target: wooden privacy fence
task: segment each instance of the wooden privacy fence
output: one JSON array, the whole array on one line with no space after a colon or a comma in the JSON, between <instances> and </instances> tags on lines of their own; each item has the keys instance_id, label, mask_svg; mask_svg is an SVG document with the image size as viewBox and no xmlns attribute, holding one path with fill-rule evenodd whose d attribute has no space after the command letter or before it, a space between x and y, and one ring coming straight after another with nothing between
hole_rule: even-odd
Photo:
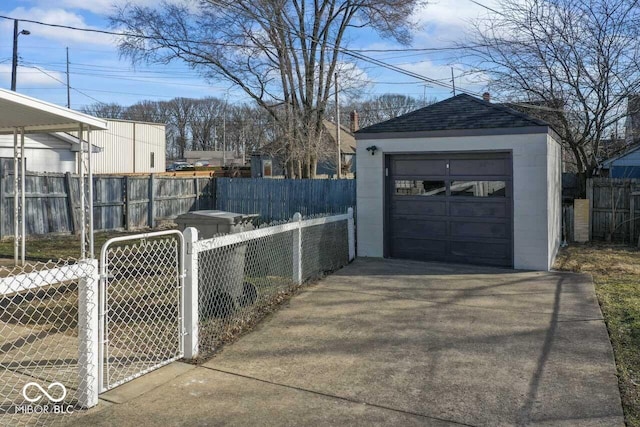
<instances>
[{"instance_id":1,"label":"wooden privacy fence","mask_svg":"<svg viewBox=\"0 0 640 427\"><path fill-rule=\"evenodd\" d=\"M350 179L334 180L323 179L309 180L256 179L216 179L216 202L217 209L243 213L260 213L261 219L266 221L290 219L298 211L304 216L323 213L342 214L350 207L355 207L356 201L355 180Z\"/></svg>"},{"instance_id":2,"label":"wooden privacy fence","mask_svg":"<svg viewBox=\"0 0 640 427\"><path fill-rule=\"evenodd\" d=\"M133 176L111 175L96 175L94 179L94 227L96 231L117 230L131 230L157 226L159 222L173 220L179 215L192 210L219 209L243 213L259 213L262 221L289 219L297 211L307 215L326 213L344 213L349 207L355 207L355 180L286 180L194 177L157 177L153 175ZM26 234L73 233L80 230L80 206L79 177L71 174L37 173L26 174ZM0 174L0 237L13 236L13 199L14 177L10 174Z\"/></svg>"},{"instance_id":3,"label":"wooden privacy fence","mask_svg":"<svg viewBox=\"0 0 640 427\"><path fill-rule=\"evenodd\" d=\"M640 179L597 178L587 180L587 198L591 200L591 238L595 240L610 240L618 242L637 243L640 232Z\"/></svg>"}]
</instances>

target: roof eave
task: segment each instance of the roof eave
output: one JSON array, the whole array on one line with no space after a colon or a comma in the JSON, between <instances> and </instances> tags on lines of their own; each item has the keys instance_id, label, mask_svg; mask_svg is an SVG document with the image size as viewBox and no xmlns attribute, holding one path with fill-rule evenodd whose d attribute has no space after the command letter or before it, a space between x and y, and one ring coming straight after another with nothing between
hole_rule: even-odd
<instances>
[{"instance_id":1,"label":"roof eave","mask_svg":"<svg viewBox=\"0 0 640 427\"><path fill-rule=\"evenodd\" d=\"M488 128L466 129L455 129L405 132L400 131L392 132L383 132L363 133L359 132L355 134L356 140L367 140L409 138L424 138L447 137L464 137L479 136L502 135L537 134L548 134L553 131L550 126L546 125L542 126L533 126L509 128Z\"/></svg>"},{"instance_id":2,"label":"roof eave","mask_svg":"<svg viewBox=\"0 0 640 427\"><path fill-rule=\"evenodd\" d=\"M107 121L90 115L66 108L18 93L17 92L0 89L0 106L7 108L13 108L26 110L27 114L19 120L5 120L4 124L0 126L0 134L12 134L18 129L24 129L24 133L46 133L77 130L81 123L86 129L97 130L107 130Z\"/></svg>"}]
</instances>

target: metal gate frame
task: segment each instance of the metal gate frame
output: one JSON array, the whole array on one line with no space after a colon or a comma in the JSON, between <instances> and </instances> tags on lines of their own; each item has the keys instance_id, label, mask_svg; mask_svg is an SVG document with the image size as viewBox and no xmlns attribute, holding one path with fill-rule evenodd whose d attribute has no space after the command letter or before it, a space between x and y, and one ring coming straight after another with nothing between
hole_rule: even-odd
<instances>
[{"instance_id":1,"label":"metal gate frame","mask_svg":"<svg viewBox=\"0 0 640 427\"><path fill-rule=\"evenodd\" d=\"M184 292L185 266L185 244L184 235L179 230L167 230L158 232L144 233L135 235L116 237L108 240L102 247L100 254L99 310L98 314L99 324L98 332L99 336L99 344L98 348L99 366L98 385L100 393L104 392L184 357L184 337L185 333L184 318ZM176 236L179 243L178 254L178 269L179 297L178 312L179 331L178 354L155 365L142 370L135 374L110 384L105 384L105 366L108 356L108 351L107 347L108 341L105 336L107 329L107 308L108 264L107 252L110 246L115 243L153 238L164 236Z\"/></svg>"}]
</instances>

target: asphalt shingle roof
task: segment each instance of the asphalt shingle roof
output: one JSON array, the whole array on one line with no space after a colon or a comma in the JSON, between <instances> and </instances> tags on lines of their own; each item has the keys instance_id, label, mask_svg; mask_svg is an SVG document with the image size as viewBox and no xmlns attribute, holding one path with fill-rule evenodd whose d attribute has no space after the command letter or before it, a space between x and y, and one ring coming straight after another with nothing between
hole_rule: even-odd
<instances>
[{"instance_id":1,"label":"asphalt shingle roof","mask_svg":"<svg viewBox=\"0 0 640 427\"><path fill-rule=\"evenodd\" d=\"M390 132L410 132L481 129L529 127L534 126L550 126L545 122L500 104L493 104L466 94L461 94L456 96L381 123L375 124L359 130L357 134L385 133Z\"/></svg>"}]
</instances>

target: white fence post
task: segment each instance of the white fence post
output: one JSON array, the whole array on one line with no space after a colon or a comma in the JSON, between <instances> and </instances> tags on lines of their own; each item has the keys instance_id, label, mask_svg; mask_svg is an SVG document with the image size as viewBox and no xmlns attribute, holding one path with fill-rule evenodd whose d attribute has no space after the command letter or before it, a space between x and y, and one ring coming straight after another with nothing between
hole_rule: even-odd
<instances>
[{"instance_id":1,"label":"white fence post","mask_svg":"<svg viewBox=\"0 0 640 427\"><path fill-rule=\"evenodd\" d=\"M99 384L99 321L98 311L99 301L99 285L100 277L98 269L98 261L94 259L87 259L80 262L85 266L85 275L79 280L78 289L78 326L79 342L78 365L80 382L78 392L78 402L81 407L90 408L98 404Z\"/></svg>"},{"instance_id":2,"label":"white fence post","mask_svg":"<svg viewBox=\"0 0 640 427\"><path fill-rule=\"evenodd\" d=\"M349 207L347 212L348 214L348 238L349 258L349 262L355 259L355 232L354 217L354 213L353 208Z\"/></svg>"},{"instance_id":3,"label":"white fence post","mask_svg":"<svg viewBox=\"0 0 640 427\"><path fill-rule=\"evenodd\" d=\"M183 337L184 341L184 355L185 359L192 359L198 356L198 324L199 320L198 297L198 252L194 247L194 243L198 242L198 230L193 227L187 227L183 233L184 234L186 250L184 266L186 275L184 281L184 325L185 329Z\"/></svg>"},{"instance_id":4,"label":"white fence post","mask_svg":"<svg viewBox=\"0 0 640 427\"><path fill-rule=\"evenodd\" d=\"M301 224L302 220L302 215L298 212L293 215L293 221L297 222L298 227L294 230L293 235L293 255L292 259L293 265L293 279L296 284L300 285L302 282L302 228Z\"/></svg>"}]
</instances>

